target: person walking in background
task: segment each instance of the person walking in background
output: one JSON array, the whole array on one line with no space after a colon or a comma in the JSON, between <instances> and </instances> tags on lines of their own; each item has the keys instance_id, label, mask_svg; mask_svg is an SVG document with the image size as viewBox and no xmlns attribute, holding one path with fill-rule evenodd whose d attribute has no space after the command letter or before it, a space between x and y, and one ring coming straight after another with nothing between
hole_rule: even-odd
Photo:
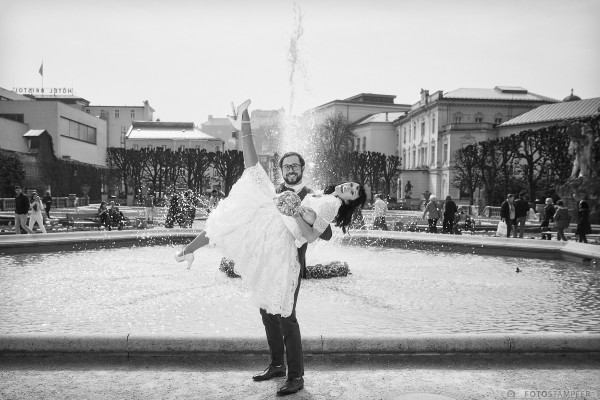
<instances>
[{"instance_id":1,"label":"person walking in background","mask_svg":"<svg viewBox=\"0 0 600 400\"><path fill-rule=\"evenodd\" d=\"M454 227L455 215L458 209L456 203L452 199L450 195L446 196L446 201L443 207L443 229L441 233L454 234Z\"/></svg>"},{"instance_id":2,"label":"person walking in background","mask_svg":"<svg viewBox=\"0 0 600 400\"><path fill-rule=\"evenodd\" d=\"M518 229L519 238L523 238L524 236L525 223L528 215L529 208L529 204L526 198L525 193L521 192L518 199L514 202L515 212L515 227L513 237L517 239L517 231Z\"/></svg>"},{"instance_id":3,"label":"person walking in background","mask_svg":"<svg viewBox=\"0 0 600 400\"><path fill-rule=\"evenodd\" d=\"M576 233L577 241L584 243L588 243L587 240L586 235L591 233L590 212L589 206L586 200L582 200L579 202L578 217L578 221Z\"/></svg>"},{"instance_id":4,"label":"person walking in background","mask_svg":"<svg viewBox=\"0 0 600 400\"><path fill-rule=\"evenodd\" d=\"M154 206L154 196L150 193L146 193L144 200L145 206L146 218L147 222L153 222L154 216L155 207Z\"/></svg>"},{"instance_id":5,"label":"person walking in background","mask_svg":"<svg viewBox=\"0 0 600 400\"><path fill-rule=\"evenodd\" d=\"M511 236L512 227L516 214L514 203L514 194L508 194L506 200L501 204L500 215L501 221L505 221L507 228L507 237Z\"/></svg>"},{"instance_id":6,"label":"person walking in background","mask_svg":"<svg viewBox=\"0 0 600 400\"><path fill-rule=\"evenodd\" d=\"M27 196L22 193L22 189L20 186L16 186L15 189L16 196L15 197L15 212L14 216L15 234L21 234L21 228L25 230L28 234L33 234L33 232L27 225L27 220L28 214L30 207L30 202Z\"/></svg>"},{"instance_id":7,"label":"person walking in background","mask_svg":"<svg viewBox=\"0 0 600 400\"><path fill-rule=\"evenodd\" d=\"M33 233L34 224L37 222L43 234L47 234L45 227L43 223L43 217L42 213L43 205L41 200L37 192L33 192L32 197L30 201L30 209L29 228Z\"/></svg>"},{"instance_id":8,"label":"person walking in background","mask_svg":"<svg viewBox=\"0 0 600 400\"><path fill-rule=\"evenodd\" d=\"M550 222L553 221L554 216L555 212L554 203L551 197L546 198L546 199L542 217L542 222L540 226L540 229L542 233L542 239L544 240L546 239L551 240L551 235L547 235L545 232L552 230L549 226Z\"/></svg>"},{"instance_id":9,"label":"person walking in background","mask_svg":"<svg viewBox=\"0 0 600 400\"><path fill-rule=\"evenodd\" d=\"M52 203L52 198L49 190L48 189L45 193L45 194L42 199L42 203L44 204L46 216L48 218L50 218L50 211Z\"/></svg>"},{"instance_id":10,"label":"person walking in background","mask_svg":"<svg viewBox=\"0 0 600 400\"><path fill-rule=\"evenodd\" d=\"M425 219L425 217L428 213L428 229L430 233L437 233L437 228L436 224L441 215L440 211L438 207L435 195L431 195L429 201L426 206L423 214L422 219Z\"/></svg>"},{"instance_id":11,"label":"person walking in background","mask_svg":"<svg viewBox=\"0 0 600 400\"><path fill-rule=\"evenodd\" d=\"M374 204L374 213L373 230L389 230L386 222L386 214L388 210L388 207L386 203L383 199L383 194L378 194L375 196L376 200Z\"/></svg>"},{"instance_id":12,"label":"person walking in background","mask_svg":"<svg viewBox=\"0 0 600 400\"><path fill-rule=\"evenodd\" d=\"M567 241L567 239L564 234L564 230L569 227L570 221L570 214L568 208L564 206L564 202L560 199L557 203L557 207L558 206L554 215L554 224L557 230L557 240L560 241L562 240Z\"/></svg>"}]
</instances>

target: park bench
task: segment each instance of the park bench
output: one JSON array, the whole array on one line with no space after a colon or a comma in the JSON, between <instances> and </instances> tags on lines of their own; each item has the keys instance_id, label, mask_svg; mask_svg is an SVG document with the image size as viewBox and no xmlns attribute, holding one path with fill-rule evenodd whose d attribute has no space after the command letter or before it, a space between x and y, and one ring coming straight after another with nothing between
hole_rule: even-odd
<instances>
[{"instance_id":1,"label":"park bench","mask_svg":"<svg viewBox=\"0 0 600 400\"><path fill-rule=\"evenodd\" d=\"M102 225L99 217L97 211L92 213L66 213L66 219L63 223L64 226L67 226L67 231L69 230L69 226L74 232L75 227L97 227L99 230Z\"/></svg>"}]
</instances>

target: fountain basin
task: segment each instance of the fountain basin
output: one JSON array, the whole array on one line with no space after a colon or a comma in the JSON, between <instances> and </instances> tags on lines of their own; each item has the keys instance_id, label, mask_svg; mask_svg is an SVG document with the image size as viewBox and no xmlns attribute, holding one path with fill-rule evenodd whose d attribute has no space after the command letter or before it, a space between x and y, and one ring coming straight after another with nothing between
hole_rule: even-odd
<instances>
[{"instance_id":1,"label":"fountain basin","mask_svg":"<svg viewBox=\"0 0 600 400\"><path fill-rule=\"evenodd\" d=\"M527 335L539 333L600 333L599 272L593 263L581 264L563 259L561 251L571 244L488 238L467 238L436 235L381 232L355 232L341 240L342 244L320 243L308 249L308 265L336 260L349 262L352 274L343 278L303 281L297 311L304 337L341 337L363 335L372 338L402 335L478 334ZM28 236L0 242L3 262L0 271L1 315L0 334L56 334L189 335L208 337L262 337L264 333L257 309L248 303L249 297L240 280L228 278L218 270L221 253L216 249L201 249L191 270L173 261L174 245L188 241L196 233L182 230L155 231L61 234ZM510 257L475 253L503 250L512 255L516 246L522 247L518 256ZM39 239L39 246L20 239ZM514 273L518 266L524 273ZM526 253L527 243L533 248Z\"/></svg>"}]
</instances>

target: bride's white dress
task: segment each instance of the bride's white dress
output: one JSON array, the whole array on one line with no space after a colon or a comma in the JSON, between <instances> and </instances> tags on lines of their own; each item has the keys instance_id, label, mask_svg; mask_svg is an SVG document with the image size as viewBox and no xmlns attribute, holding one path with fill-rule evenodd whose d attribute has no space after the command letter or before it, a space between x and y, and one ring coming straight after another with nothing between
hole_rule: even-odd
<instances>
[{"instance_id":1,"label":"bride's white dress","mask_svg":"<svg viewBox=\"0 0 600 400\"><path fill-rule=\"evenodd\" d=\"M209 216L206 225L206 232L211 242L223 250L225 256L235 262L235 270L250 289L252 302L258 307L264 309L271 314L280 314L285 317L290 315L293 309L294 295L297 286L300 269L294 236L283 221L285 217L278 210L275 205L275 189L261 165L257 164L246 169L241 177L232 188L227 198L221 201ZM331 222L337 213L341 201L333 196L323 196L319 198L307 196L302 204L309 204L317 213L316 227Z\"/></svg>"}]
</instances>

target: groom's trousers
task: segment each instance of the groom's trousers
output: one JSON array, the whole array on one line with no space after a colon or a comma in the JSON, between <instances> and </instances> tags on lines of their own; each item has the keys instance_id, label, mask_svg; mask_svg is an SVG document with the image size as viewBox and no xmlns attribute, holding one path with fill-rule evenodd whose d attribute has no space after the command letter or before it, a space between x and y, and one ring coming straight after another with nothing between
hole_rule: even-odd
<instances>
[{"instance_id":1,"label":"groom's trousers","mask_svg":"<svg viewBox=\"0 0 600 400\"><path fill-rule=\"evenodd\" d=\"M291 315L287 317L283 317L279 314L268 314L265 309L260 309L260 311L265 329L271 357L271 364L275 366L284 365L284 353L287 360L288 378L298 378L304 376L303 356L300 330L295 311L301 280L302 271L306 268L305 256L307 247L306 242L302 247L298 249L298 254L301 270L296 290L294 294L294 302Z\"/></svg>"}]
</instances>

